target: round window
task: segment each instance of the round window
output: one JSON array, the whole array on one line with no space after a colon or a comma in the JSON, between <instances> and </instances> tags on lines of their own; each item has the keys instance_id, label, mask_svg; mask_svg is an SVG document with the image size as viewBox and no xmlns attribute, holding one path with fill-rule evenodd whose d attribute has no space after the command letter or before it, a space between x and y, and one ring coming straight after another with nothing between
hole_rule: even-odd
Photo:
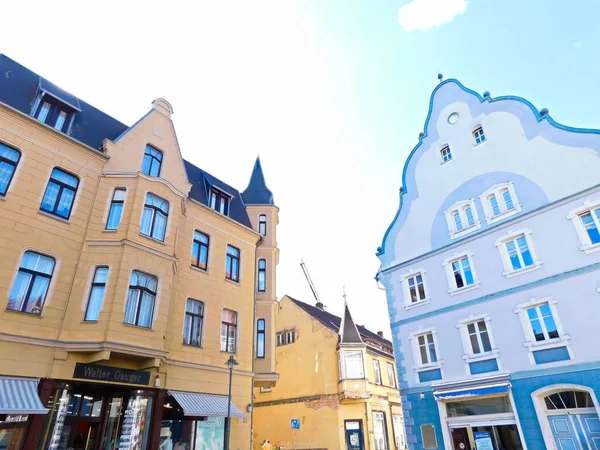
<instances>
[{"instance_id":1,"label":"round window","mask_svg":"<svg viewBox=\"0 0 600 450\"><path fill-rule=\"evenodd\" d=\"M448 122L451 124L453 124L457 122L459 117L459 114L455 112L451 114L450 114L448 118Z\"/></svg>"}]
</instances>

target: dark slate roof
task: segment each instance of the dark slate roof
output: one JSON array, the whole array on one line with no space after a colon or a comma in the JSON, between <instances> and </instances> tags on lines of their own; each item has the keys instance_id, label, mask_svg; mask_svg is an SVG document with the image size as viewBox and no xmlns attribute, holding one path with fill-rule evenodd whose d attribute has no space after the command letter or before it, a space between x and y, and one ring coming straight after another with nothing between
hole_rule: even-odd
<instances>
[{"instance_id":1,"label":"dark slate roof","mask_svg":"<svg viewBox=\"0 0 600 450\"><path fill-rule=\"evenodd\" d=\"M345 305L344 315L342 323L343 324L340 339L340 343L345 344L362 344L364 343L357 329L357 327L351 315L347 302Z\"/></svg>"},{"instance_id":2,"label":"dark slate roof","mask_svg":"<svg viewBox=\"0 0 600 450\"><path fill-rule=\"evenodd\" d=\"M272 192L267 188L259 156L257 157L248 187L242 193L244 201L247 205L274 205L274 200Z\"/></svg>"},{"instance_id":3,"label":"dark slate roof","mask_svg":"<svg viewBox=\"0 0 600 450\"><path fill-rule=\"evenodd\" d=\"M5 104L25 114L30 115L32 107L40 89L77 110L70 135L74 139L94 149L101 150L103 139L115 141L129 129L127 126L45 79L4 55L0 53L0 102ZM208 199L207 194L210 186L214 186L232 196L229 212L231 218L241 224L251 228L251 223L248 217L242 195L235 189L188 162L184 161L188 179L193 185L189 194L190 198L208 206ZM258 161L261 176L263 172Z\"/></svg>"},{"instance_id":4,"label":"dark slate roof","mask_svg":"<svg viewBox=\"0 0 600 450\"><path fill-rule=\"evenodd\" d=\"M326 311L320 309L314 306L300 301L293 298L288 295L288 298L298 306L320 322L335 332L339 333L341 318ZM385 345L392 347L392 343L388 340L381 337L360 325L356 325L360 334L363 339L370 339Z\"/></svg>"}]
</instances>

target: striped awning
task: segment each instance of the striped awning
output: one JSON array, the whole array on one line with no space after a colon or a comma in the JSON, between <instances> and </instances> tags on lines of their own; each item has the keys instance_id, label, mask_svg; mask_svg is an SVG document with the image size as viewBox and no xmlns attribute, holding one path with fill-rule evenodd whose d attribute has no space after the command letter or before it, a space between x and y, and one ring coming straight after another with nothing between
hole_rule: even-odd
<instances>
[{"instance_id":1,"label":"striped awning","mask_svg":"<svg viewBox=\"0 0 600 450\"><path fill-rule=\"evenodd\" d=\"M48 409L44 407L39 397L37 388L39 379L25 378L0 377L0 414L48 414Z\"/></svg>"},{"instance_id":2,"label":"striped awning","mask_svg":"<svg viewBox=\"0 0 600 450\"><path fill-rule=\"evenodd\" d=\"M175 398L184 411L184 416L208 416L227 417L228 411L228 400L227 396L194 393L178 391L168 391L168 394ZM245 415L231 402L230 413L230 417L245 418Z\"/></svg>"}]
</instances>

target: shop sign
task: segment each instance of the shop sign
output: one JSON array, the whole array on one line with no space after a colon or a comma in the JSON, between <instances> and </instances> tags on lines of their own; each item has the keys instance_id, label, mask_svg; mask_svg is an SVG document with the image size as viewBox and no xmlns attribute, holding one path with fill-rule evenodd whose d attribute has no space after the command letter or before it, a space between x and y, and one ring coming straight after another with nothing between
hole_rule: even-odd
<instances>
[{"instance_id":1,"label":"shop sign","mask_svg":"<svg viewBox=\"0 0 600 450\"><path fill-rule=\"evenodd\" d=\"M131 384L148 385L150 380L151 373L147 371L139 371L114 367L80 363L76 363L73 378L83 379L99 381Z\"/></svg>"},{"instance_id":2,"label":"shop sign","mask_svg":"<svg viewBox=\"0 0 600 450\"><path fill-rule=\"evenodd\" d=\"M475 432L474 434L476 446L477 450L495 450L492 443L491 434L488 432Z\"/></svg>"},{"instance_id":3,"label":"shop sign","mask_svg":"<svg viewBox=\"0 0 600 450\"><path fill-rule=\"evenodd\" d=\"M8 415L4 421L5 422L11 422L9 423L18 422L27 422L28 419L28 415Z\"/></svg>"}]
</instances>

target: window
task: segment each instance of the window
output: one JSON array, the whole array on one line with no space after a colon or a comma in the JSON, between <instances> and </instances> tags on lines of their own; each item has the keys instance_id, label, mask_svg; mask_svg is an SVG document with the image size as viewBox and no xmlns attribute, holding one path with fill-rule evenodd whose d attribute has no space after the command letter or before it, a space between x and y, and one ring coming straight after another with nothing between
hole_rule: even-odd
<instances>
[{"instance_id":1,"label":"window","mask_svg":"<svg viewBox=\"0 0 600 450\"><path fill-rule=\"evenodd\" d=\"M471 354L474 355L490 352L492 350L492 346L490 340L487 327L485 320L479 320L481 321L474 322L467 324L467 329L471 350Z\"/></svg>"},{"instance_id":2,"label":"window","mask_svg":"<svg viewBox=\"0 0 600 450\"><path fill-rule=\"evenodd\" d=\"M493 414L504 414L513 412L508 396L499 396L495 397L477 397L464 400L446 402L446 408L448 417L456 417L471 416Z\"/></svg>"},{"instance_id":3,"label":"window","mask_svg":"<svg viewBox=\"0 0 600 450\"><path fill-rule=\"evenodd\" d=\"M37 115L37 119L45 123L45 122L50 111L51 107L50 103L46 102L44 102L40 108Z\"/></svg>"},{"instance_id":4,"label":"window","mask_svg":"<svg viewBox=\"0 0 600 450\"><path fill-rule=\"evenodd\" d=\"M487 223L490 224L511 216L521 211L521 206L518 201L514 187L512 182L494 185L479 196L485 213Z\"/></svg>"},{"instance_id":5,"label":"window","mask_svg":"<svg viewBox=\"0 0 600 450\"><path fill-rule=\"evenodd\" d=\"M422 274L419 273L414 276L407 278L408 288L409 286L410 299L411 303L416 303L425 300L426 296L425 295L425 291Z\"/></svg>"},{"instance_id":6,"label":"window","mask_svg":"<svg viewBox=\"0 0 600 450\"><path fill-rule=\"evenodd\" d=\"M95 270L93 278L84 319L86 321L97 321L101 310L106 286L109 270L108 266L98 266Z\"/></svg>"},{"instance_id":7,"label":"window","mask_svg":"<svg viewBox=\"0 0 600 450\"><path fill-rule=\"evenodd\" d=\"M160 241L164 241L165 237L167 221L169 209L169 203L165 200L150 193L146 194L146 200L143 211L140 231L142 235L154 238Z\"/></svg>"},{"instance_id":8,"label":"window","mask_svg":"<svg viewBox=\"0 0 600 450\"><path fill-rule=\"evenodd\" d=\"M110 207L106 225L106 230L117 230L121 219L124 203L126 192L126 188L117 188L114 192Z\"/></svg>"},{"instance_id":9,"label":"window","mask_svg":"<svg viewBox=\"0 0 600 450\"><path fill-rule=\"evenodd\" d=\"M56 261L52 258L32 251L27 251L24 254L15 280L9 296L7 309L17 311L35 314L41 314L48 291Z\"/></svg>"},{"instance_id":10,"label":"window","mask_svg":"<svg viewBox=\"0 0 600 450\"><path fill-rule=\"evenodd\" d=\"M396 388L396 383L395 372L393 364L389 363L387 363L387 367L389 383L389 387Z\"/></svg>"},{"instance_id":11,"label":"window","mask_svg":"<svg viewBox=\"0 0 600 450\"><path fill-rule=\"evenodd\" d=\"M373 434L375 446L375 450L388 450L387 434L387 430L385 416L384 412L377 412L373 411Z\"/></svg>"},{"instance_id":12,"label":"window","mask_svg":"<svg viewBox=\"0 0 600 450\"><path fill-rule=\"evenodd\" d=\"M46 96L44 100L40 103L41 98L39 96L33 107L33 115L40 121L62 132L67 132L73 117L73 109L59 101L48 96Z\"/></svg>"},{"instance_id":13,"label":"window","mask_svg":"<svg viewBox=\"0 0 600 450\"><path fill-rule=\"evenodd\" d=\"M496 244L499 248L505 270L503 274L509 277L540 267L541 263L538 259L532 244L531 233L529 230L520 230L516 232L511 232L507 235L497 240Z\"/></svg>"},{"instance_id":14,"label":"window","mask_svg":"<svg viewBox=\"0 0 600 450\"><path fill-rule=\"evenodd\" d=\"M449 146L444 146L440 151L441 160L442 164L443 164L451 160L452 160L452 155Z\"/></svg>"},{"instance_id":15,"label":"window","mask_svg":"<svg viewBox=\"0 0 600 450\"><path fill-rule=\"evenodd\" d=\"M419 353L420 357L420 365L426 365L438 362L436 348L433 335L430 331L429 333L424 334L417 336L417 340Z\"/></svg>"},{"instance_id":16,"label":"window","mask_svg":"<svg viewBox=\"0 0 600 450\"><path fill-rule=\"evenodd\" d=\"M265 320L260 318L257 322L257 358L265 358Z\"/></svg>"},{"instance_id":17,"label":"window","mask_svg":"<svg viewBox=\"0 0 600 450\"><path fill-rule=\"evenodd\" d=\"M260 215L259 216L259 232L262 236L266 236L267 232L267 220L266 215L262 214Z\"/></svg>"},{"instance_id":18,"label":"window","mask_svg":"<svg viewBox=\"0 0 600 450\"><path fill-rule=\"evenodd\" d=\"M595 244L600 243L600 234L598 231L600 219L600 207L592 211L588 211L584 213L579 216L582 223L583 224L591 244Z\"/></svg>"},{"instance_id":19,"label":"window","mask_svg":"<svg viewBox=\"0 0 600 450\"><path fill-rule=\"evenodd\" d=\"M261 258L258 262L258 292L265 292L266 290L266 260Z\"/></svg>"},{"instance_id":20,"label":"window","mask_svg":"<svg viewBox=\"0 0 600 450\"><path fill-rule=\"evenodd\" d=\"M452 295L456 295L465 291L477 288L479 286L479 282L477 279L472 257L472 252L461 255L455 255L445 260L444 263L449 286L449 293Z\"/></svg>"},{"instance_id":21,"label":"window","mask_svg":"<svg viewBox=\"0 0 600 450\"><path fill-rule=\"evenodd\" d=\"M401 280L402 280L404 300L404 307L407 309L420 306L421 305L429 302L429 298L427 296L428 291L425 274L425 270L421 269L416 269L410 268L410 271L402 276Z\"/></svg>"},{"instance_id":22,"label":"window","mask_svg":"<svg viewBox=\"0 0 600 450\"><path fill-rule=\"evenodd\" d=\"M547 410L581 409L584 408L595 408L595 405L591 396L588 392L580 391L564 391L555 393L545 397L544 399Z\"/></svg>"},{"instance_id":23,"label":"window","mask_svg":"<svg viewBox=\"0 0 600 450\"><path fill-rule=\"evenodd\" d=\"M191 257L191 262L193 266L199 268L203 270L207 270L208 259L209 241L209 236L203 233L198 231L194 231L193 242Z\"/></svg>"},{"instance_id":24,"label":"window","mask_svg":"<svg viewBox=\"0 0 600 450\"><path fill-rule=\"evenodd\" d=\"M482 127L477 127L473 132L473 136L476 144L479 144L486 141L486 138Z\"/></svg>"},{"instance_id":25,"label":"window","mask_svg":"<svg viewBox=\"0 0 600 450\"><path fill-rule=\"evenodd\" d=\"M406 437L403 419L402 416L394 414L393 417L394 434L396 446L400 449L406 449Z\"/></svg>"},{"instance_id":26,"label":"window","mask_svg":"<svg viewBox=\"0 0 600 450\"><path fill-rule=\"evenodd\" d=\"M20 152L4 145L0 144L0 196L6 195L21 156Z\"/></svg>"},{"instance_id":27,"label":"window","mask_svg":"<svg viewBox=\"0 0 600 450\"><path fill-rule=\"evenodd\" d=\"M184 324L184 328L183 343L189 345L200 347L201 346L203 322L204 306L203 302L192 299L187 299L186 304L186 308Z\"/></svg>"},{"instance_id":28,"label":"window","mask_svg":"<svg viewBox=\"0 0 600 450\"><path fill-rule=\"evenodd\" d=\"M350 379L364 379L364 372L363 353L360 351L344 351L345 374L346 374L345 378Z\"/></svg>"},{"instance_id":29,"label":"window","mask_svg":"<svg viewBox=\"0 0 600 450\"><path fill-rule=\"evenodd\" d=\"M593 201L584 201L583 205L571 210L567 216L568 219L572 220L581 243L580 249L587 254L600 250L600 200ZM1 171L0 176L1 179ZM1 180L0 185L1 188Z\"/></svg>"},{"instance_id":30,"label":"window","mask_svg":"<svg viewBox=\"0 0 600 450\"><path fill-rule=\"evenodd\" d=\"M212 188L211 191L210 203L210 207L216 211L220 212L221 214L228 215L230 197L221 191L215 188Z\"/></svg>"},{"instance_id":31,"label":"window","mask_svg":"<svg viewBox=\"0 0 600 450\"><path fill-rule=\"evenodd\" d=\"M556 324L548 303L544 303L539 305L531 307L526 310L528 318L535 341L540 342L558 338L559 335Z\"/></svg>"},{"instance_id":32,"label":"window","mask_svg":"<svg viewBox=\"0 0 600 450\"><path fill-rule=\"evenodd\" d=\"M67 115L68 114L64 111L60 111L55 123L54 128L59 131L63 131L62 130L66 121Z\"/></svg>"},{"instance_id":33,"label":"window","mask_svg":"<svg viewBox=\"0 0 600 450\"><path fill-rule=\"evenodd\" d=\"M145 151L143 159L142 168L142 173L154 177L158 177L160 174L163 156L162 152L154 148L147 144Z\"/></svg>"},{"instance_id":34,"label":"window","mask_svg":"<svg viewBox=\"0 0 600 450\"><path fill-rule=\"evenodd\" d=\"M430 424L424 424L420 426L421 430L421 434L424 449L436 449L438 448L434 425Z\"/></svg>"},{"instance_id":35,"label":"window","mask_svg":"<svg viewBox=\"0 0 600 450\"><path fill-rule=\"evenodd\" d=\"M374 378L375 384L380 385L382 384L381 373L379 361L374 359L373 362Z\"/></svg>"},{"instance_id":36,"label":"window","mask_svg":"<svg viewBox=\"0 0 600 450\"><path fill-rule=\"evenodd\" d=\"M222 314L222 320L220 340L221 344L221 351L231 353L236 353L237 320L237 312L227 309L223 309Z\"/></svg>"},{"instance_id":37,"label":"window","mask_svg":"<svg viewBox=\"0 0 600 450\"><path fill-rule=\"evenodd\" d=\"M470 199L457 202L448 209L445 213L450 233L450 237L453 239L480 228L480 223L475 206L475 199Z\"/></svg>"},{"instance_id":38,"label":"window","mask_svg":"<svg viewBox=\"0 0 600 450\"><path fill-rule=\"evenodd\" d=\"M131 275L125 311L124 323L147 328L151 328L153 319L154 307L157 291L157 278L139 271L133 271Z\"/></svg>"},{"instance_id":39,"label":"window","mask_svg":"<svg viewBox=\"0 0 600 450\"><path fill-rule=\"evenodd\" d=\"M276 336L276 346L280 346L284 345L283 334L284 333L277 333Z\"/></svg>"},{"instance_id":40,"label":"window","mask_svg":"<svg viewBox=\"0 0 600 450\"><path fill-rule=\"evenodd\" d=\"M238 282L239 280L239 272L240 254L240 250L230 245L227 245L226 262L226 278L230 280Z\"/></svg>"},{"instance_id":41,"label":"window","mask_svg":"<svg viewBox=\"0 0 600 450\"><path fill-rule=\"evenodd\" d=\"M65 219L68 219L70 216L79 182L78 178L60 169L56 168L53 170L40 207L41 210Z\"/></svg>"},{"instance_id":42,"label":"window","mask_svg":"<svg viewBox=\"0 0 600 450\"><path fill-rule=\"evenodd\" d=\"M291 344L295 342L295 331L293 330L289 331L288 330L285 334L285 343L286 345Z\"/></svg>"}]
</instances>

